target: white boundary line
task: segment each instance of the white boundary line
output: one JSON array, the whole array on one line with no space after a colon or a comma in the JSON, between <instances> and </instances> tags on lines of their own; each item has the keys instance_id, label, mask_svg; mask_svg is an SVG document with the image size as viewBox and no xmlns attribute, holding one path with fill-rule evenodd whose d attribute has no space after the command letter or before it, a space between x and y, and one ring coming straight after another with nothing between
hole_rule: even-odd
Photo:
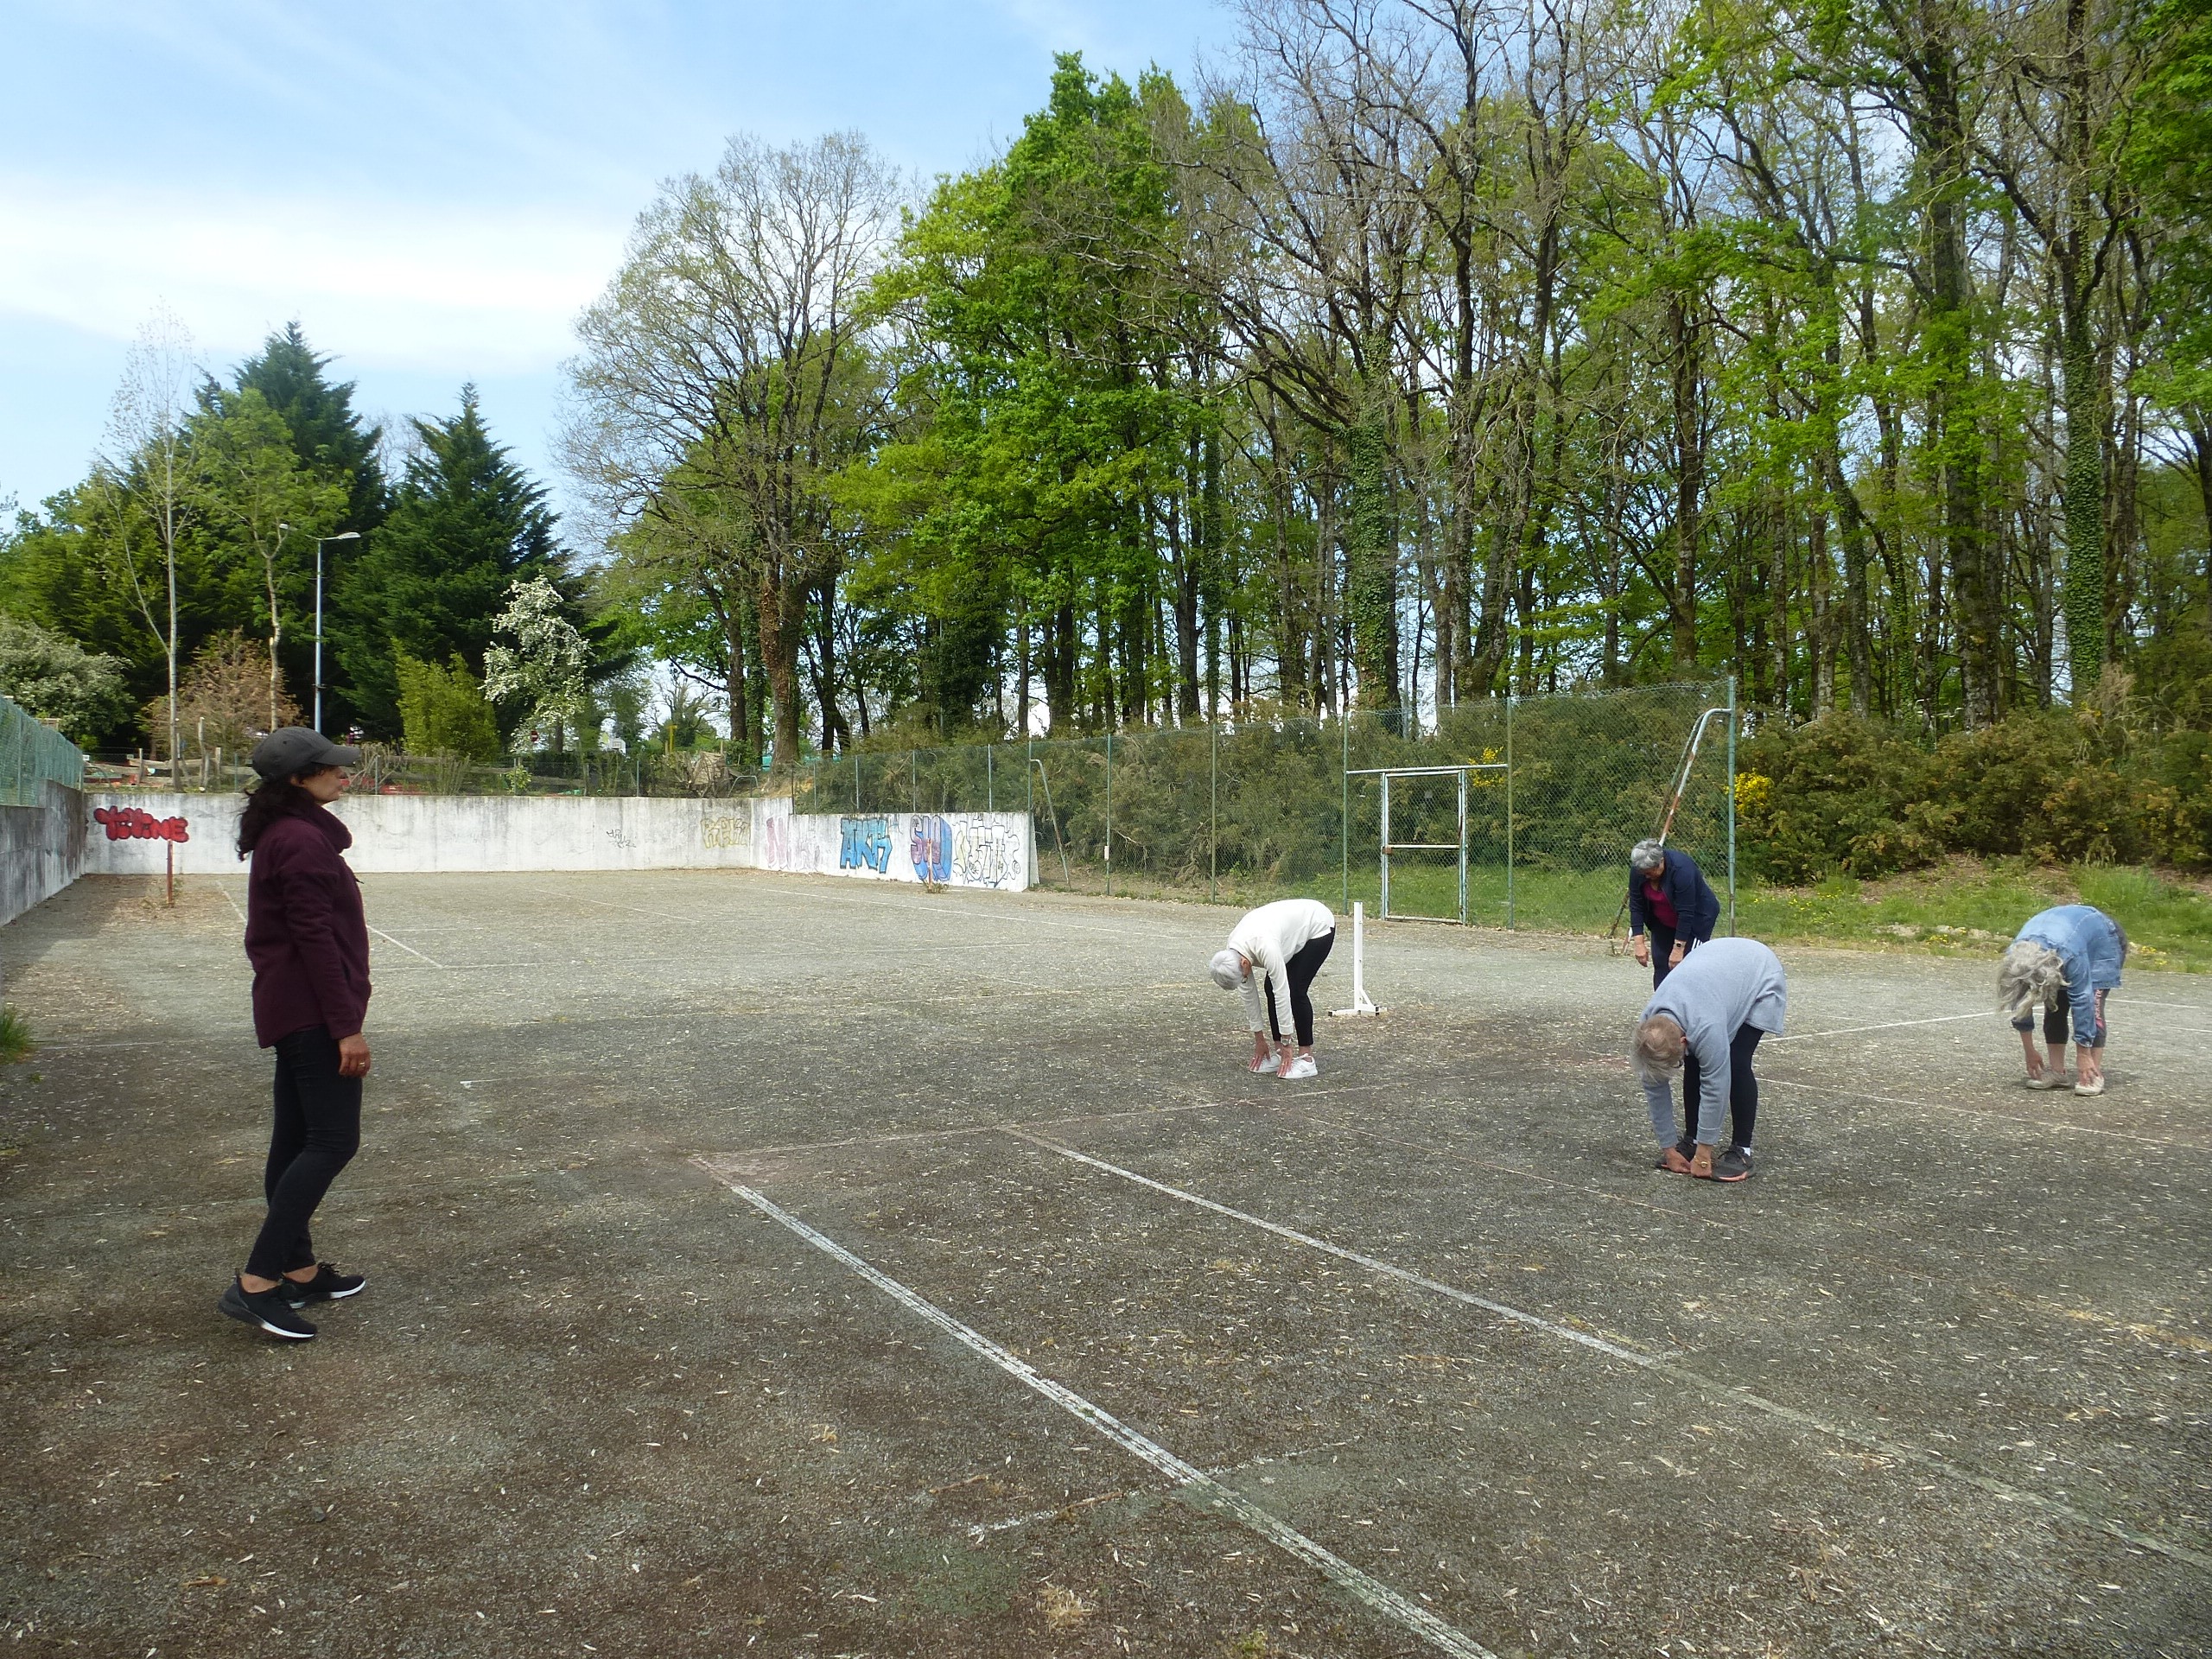
<instances>
[{"instance_id":1,"label":"white boundary line","mask_svg":"<svg viewBox=\"0 0 2212 1659\"><path fill-rule=\"evenodd\" d=\"M2140 1135L2094 1123L2075 1123L2020 1116L1993 1107L1974 1107L1851 1090L1796 1079L1770 1077L1764 1081L1783 1086L1829 1094L1843 1099L1908 1105L1924 1109L1988 1117L2024 1130L2066 1132L2094 1136L2098 1139L2188 1150L2201 1153L2212 1150L2205 1142Z\"/></svg>"},{"instance_id":2,"label":"white boundary line","mask_svg":"<svg viewBox=\"0 0 2212 1659\"><path fill-rule=\"evenodd\" d=\"M1151 1179L1016 1127L1007 1126L1003 1133L1043 1149L1181 1201L1276 1235L1289 1241L1394 1278L1514 1322L1642 1367L1652 1367L1670 1356L1649 1354L1476 1294Z\"/></svg>"},{"instance_id":3,"label":"white boundary line","mask_svg":"<svg viewBox=\"0 0 2212 1659\"><path fill-rule=\"evenodd\" d=\"M1824 1037L1834 1037L1997 1016L1997 1011L1993 1009L1955 1015L1892 1022L1854 1027L1796 1033L1768 1039L1769 1045Z\"/></svg>"},{"instance_id":4,"label":"white boundary line","mask_svg":"<svg viewBox=\"0 0 2212 1659\"><path fill-rule=\"evenodd\" d=\"M1457 1659L1497 1659L1497 1656L1440 1618L1317 1543L1276 1516L1127 1425L1107 1411L1039 1372L1000 1344L969 1326L783 1209L751 1187L726 1179L703 1159L696 1161L719 1182L770 1218L871 1283L898 1303L1071 1414L1213 1509L1224 1511L1286 1553L1316 1569L1344 1592Z\"/></svg>"},{"instance_id":5,"label":"white boundary line","mask_svg":"<svg viewBox=\"0 0 2212 1659\"><path fill-rule=\"evenodd\" d=\"M1868 1452L1912 1465L1974 1487L2006 1503L2034 1508L2047 1515L2210 1573L2212 1554L2167 1541L1951 1463L1937 1454L1834 1424L1672 1361L1680 1356L1643 1354L1479 1298L1452 1287L1147 1177L1019 1129L1007 1133L1042 1148L1147 1188L1311 1248L1554 1334L1717 1396Z\"/></svg>"},{"instance_id":6,"label":"white boundary line","mask_svg":"<svg viewBox=\"0 0 2212 1659\"><path fill-rule=\"evenodd\" d=\"M380 929L369 925L368 931L424 962L432 967L442 969L444 965Z\"/></svg>"}]
</instances>

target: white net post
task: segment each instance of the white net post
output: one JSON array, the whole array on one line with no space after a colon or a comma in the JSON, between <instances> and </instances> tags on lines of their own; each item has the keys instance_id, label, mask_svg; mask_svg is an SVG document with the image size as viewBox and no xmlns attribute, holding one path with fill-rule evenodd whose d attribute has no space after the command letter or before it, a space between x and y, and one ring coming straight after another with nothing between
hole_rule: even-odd
<instances>
[{"instance_id":1,"label":"white net post","mask_svg":"<svg viewBox=\"0 0 2212 1659\"><path fill-rule=\"evenodd\" d=\"M1363 903L1355 901L1352 906L1352 1007L1331 1011L1337 1016L1378 1015L1382 1011L1369 997L1364 987L1363 972Z\"/></svg>"}]
</instances>

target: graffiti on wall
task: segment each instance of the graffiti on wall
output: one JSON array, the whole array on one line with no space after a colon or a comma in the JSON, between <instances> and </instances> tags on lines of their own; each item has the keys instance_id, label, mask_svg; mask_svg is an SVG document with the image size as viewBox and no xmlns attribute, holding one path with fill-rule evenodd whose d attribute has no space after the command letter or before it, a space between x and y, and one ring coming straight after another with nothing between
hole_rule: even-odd
<instances>
[{"instance_id":1,"label":"graffiti on wall","mask_svg":"<svg viewBox=\"0 0 2212 1659\"><path fill-rule=\"evenodd\" d=\"M1021 837L1014 826L997 818L979 816L965 818L954 831L953 867L962 884L975 887L1019 889L1027 884L1027 857Z\"/></svg>"},{"instance_id":2,"label":"graffiti on wall","mask_svg":"<svg viewBox=\"0 0 2212 1659\"><path fill-rule=\"evenodd\" d=\"M704 817L701 823L701 838L702 846L708 849L716 849L750 846L752 839L752 823L749 816L723 816Z\"/></svg>"},{"instance_id":3,"label":"graffiti on wall","mask_svg":"<svg viewBox=\"0 0 2212 1659\"><path fill-rule=\"evenodd\" d=\"M180 844L188 842L188 820L181 816L160 820L141 809L99 807L93 810L93 819L105 829L107 839L112 842L133 839L161 840Z\"/></svg>"},{"instance_id":4,"label":"graffiti on wall","mask_svg":"<svg viewBox=\"0 0 2212 1659\"><path fill-rule=\"evenodd\" d=\"M917 815L911 820L910 857L917 880L942 884L950 881L954 859L954 835L951 825L942 817L932 815Z\"/></svg>"},{"instance_id":5,"label":"graffiti on wall","mask_svg":"<svg viewBox=\"0 0 2212 1659\"><path fill-rule=\"evenodd\" d=\"M838 868L842 869L868 868L880 874L888 873L893 845L887 820L881 816L840 817L841 841Z\"/></svg>"}]
</instances>

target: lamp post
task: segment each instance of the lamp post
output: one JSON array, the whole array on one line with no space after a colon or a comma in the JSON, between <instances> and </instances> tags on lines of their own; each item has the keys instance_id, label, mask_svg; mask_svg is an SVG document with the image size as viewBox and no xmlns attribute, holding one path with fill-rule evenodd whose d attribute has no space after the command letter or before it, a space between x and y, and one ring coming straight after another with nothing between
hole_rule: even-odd
<instances>
[{"instance_id":1,"label":"lamp post","mask_svg":"<svg viewBox=\"0 0 2212 1659\"><path fill-rule=\"evenodd\" d=\"M320 734L322 720L323 589L324 586L322 548L326 543L359 540L359 531L349 531L330 537L316 537L315 615L314 664L314 729Z\"/></svg>"}]
</instances>

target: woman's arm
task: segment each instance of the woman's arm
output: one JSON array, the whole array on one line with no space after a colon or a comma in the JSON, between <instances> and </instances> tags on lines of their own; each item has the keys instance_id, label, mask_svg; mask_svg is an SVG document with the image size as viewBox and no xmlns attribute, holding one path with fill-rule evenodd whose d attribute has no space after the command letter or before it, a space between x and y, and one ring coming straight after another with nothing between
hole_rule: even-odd
<instances>
[{"instance_id":1,"label":"woman's arm","mask_svg":"<svg viewBox=\"0 0 2212 1659\"><path fill-rule=\"evenodd\" d=\"M360 1033L366 1001L349 976L335 926L337 904L329 872L303 866L288 855L276 874L286 931L332 1038L341 1039Z\"/></svg>"}]
</instances>

